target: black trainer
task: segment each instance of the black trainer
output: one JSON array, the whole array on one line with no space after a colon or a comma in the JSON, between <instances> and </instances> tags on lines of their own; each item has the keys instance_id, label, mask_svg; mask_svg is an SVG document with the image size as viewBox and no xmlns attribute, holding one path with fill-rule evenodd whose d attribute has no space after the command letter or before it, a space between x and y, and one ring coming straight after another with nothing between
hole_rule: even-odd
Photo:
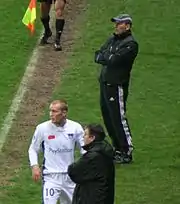
<instances>
[{"instance_id":1,"label":"black trainer","mask_svg":"<svg viewBox=\"0 0 180 204\"><path fill-rule=\"evenodd\" d=\"M54 47L55 51L61 51L62 50L62 46L61 46L60 42L55 41L57 42L54 43Z\"/></svg>"},{"instance_id":2,"label":"black trainer","mask_svg":"<svg viewBox=\"0 0 180 204\"><path fill-rule=\"evenodd\" d=\"M122 164L128 164L132 162L133 161L132 154L128 154L124 152L116 151L115 152L114 159L115 163Z\"/></svg>"},{"instance_id":3,"label":"black trainer","mask_svg":"<svg viewBox=\"0 0 180 204\"><path fill-rule=\"evenodd\" d=\"M40 45L43 45L48 44L48 40L52 35L52 31L51 30L49 31L44 33L40 41Z\"/></svg>"}]
</instances>

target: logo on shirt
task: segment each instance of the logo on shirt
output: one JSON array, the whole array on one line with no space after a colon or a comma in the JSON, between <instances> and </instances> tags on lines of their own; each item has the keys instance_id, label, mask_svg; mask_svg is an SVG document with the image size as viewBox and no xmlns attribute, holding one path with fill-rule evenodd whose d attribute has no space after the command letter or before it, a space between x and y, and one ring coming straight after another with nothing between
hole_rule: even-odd
<instances>
[{"instance_id":1,"label":"logo on shirt","mask_svg":"<svg viewBox=\"0 0 180 204\"><path fill-rule=\"evenodd\" d=\"M48 140L55 139L55 135L49 135L48 138Z\"/></svg>"},{"instance_id":2,"label":"logo on shirt","mask_svg":"<svg viewBox=\"0 0 180 204\"><path fill-rule=\"evenodd\" d=\"M73 139L74 134L73 133L69 133L68 135L69 139Z\"/></svg>"},{"instance_id":3,"label":"logo on shirt","mask_svg":"<svg viewBox=\"0 0 180 204\"><path fill-rule=\"evenodd\" d=\"M50 146L49 151L50 152L54 153L52 154L64 153L68 153L73 151L73 149L71 148L64 148L52 149Z\"/></svg>"}]
</instances>

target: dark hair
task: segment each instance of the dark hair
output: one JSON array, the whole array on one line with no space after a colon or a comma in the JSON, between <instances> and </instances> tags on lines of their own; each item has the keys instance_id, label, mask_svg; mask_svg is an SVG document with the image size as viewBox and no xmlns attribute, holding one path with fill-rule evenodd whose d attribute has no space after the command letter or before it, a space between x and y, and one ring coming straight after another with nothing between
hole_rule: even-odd
<instances>
[{"instance_id":1,"label":"dark hair","mask_svg":"<svg viewBox=\"0 0 180 204\"><path fill-rule=\"evenodd\" d=\"M104 130L102 126L103 125L93 123L91 124L89 124L85 126L85 129L88 129L90 134L91 135L95 136L95 141L101 141L105 139L106 135Z\"/></svg>"}]
</instances>

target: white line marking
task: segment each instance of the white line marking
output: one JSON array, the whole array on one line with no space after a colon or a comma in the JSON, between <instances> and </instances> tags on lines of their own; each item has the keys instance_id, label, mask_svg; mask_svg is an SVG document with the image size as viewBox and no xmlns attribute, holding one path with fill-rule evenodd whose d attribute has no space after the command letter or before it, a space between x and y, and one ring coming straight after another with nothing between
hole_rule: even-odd
<instances>
[{"instance_id":1,"label":"white line marking","mask_svg":"<svg viewBox=\"0 0 180 204\"><path fill-rule=\"evenodd\" d=\"M11 128L13 123L14 118L15 119L17 111L18 111L24 96L28 88L28 83L33 75L34 71L35 71L39 56L40 56L41 49L37 44L34 50L27 66L23 77L21 81L17 92L12 102L7 115L1 127L2 127L0 131L0 151L1 153L4 144ZM53 11L52 8L50 12L51 20L50 24L52 27L52 23L54 23L55 19L54 9ZM42 34L41 32L41 34L40 37Z\"/></svg>"},{"instance_id":2,"label":"white line marking","mask_svg":"<svg viewBox=\"0 0 180 204\"><path fill-rule=\"evenodd\" d=\"M36 46L36 47L33 52L27 67L25 71L24 75L21 81L17 92L12 102L7 115L5 118L0 131L0 153L5 142L6 138L13 123L13 121L19 108L25 94L28 88L28 82L29 80L32 76L36 67L37 61L38 61L39 51L39 47Z\"/></svg>"}]
</instances>

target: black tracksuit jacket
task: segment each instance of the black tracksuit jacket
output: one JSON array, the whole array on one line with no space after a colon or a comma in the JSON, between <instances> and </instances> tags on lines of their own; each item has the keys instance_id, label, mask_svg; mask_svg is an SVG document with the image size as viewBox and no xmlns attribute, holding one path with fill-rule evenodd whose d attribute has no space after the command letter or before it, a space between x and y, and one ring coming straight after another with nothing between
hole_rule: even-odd
<instances>
[{"instance_id":1,"label":"black tracksuit jacket","mask_svg":"<svg viewBox=\"0 0 180 204\"><path fill-rule=\"evenodd\" d=\"M114 204L114 189L115 169L113 161L113 150L110 144L105 141L99 142L93 142L90 144L83 147L87 152L76 162L69 166L68 173L70 177L76 184L75 191L74 190L73 200L72 204Z\"/></svg>"},{"instance_id":2,"label":"black tracksuit jacket","mask_svg":"<svg viewBox=\"0 0 180 204\"><path fill-rule=\"evenodd\" d=\"M106 82L110 84L117 84L121 85L125 83L129 82L130 74L132 67L134 61L138 53L138 44L134 38L131 33L131 31L128 31L124 33L119 35L115 34L107 40L107 41L99 50L95 52L95 62L101 64L102 68L100 76L100 82Z\"/></svg>"}]
</instances>

